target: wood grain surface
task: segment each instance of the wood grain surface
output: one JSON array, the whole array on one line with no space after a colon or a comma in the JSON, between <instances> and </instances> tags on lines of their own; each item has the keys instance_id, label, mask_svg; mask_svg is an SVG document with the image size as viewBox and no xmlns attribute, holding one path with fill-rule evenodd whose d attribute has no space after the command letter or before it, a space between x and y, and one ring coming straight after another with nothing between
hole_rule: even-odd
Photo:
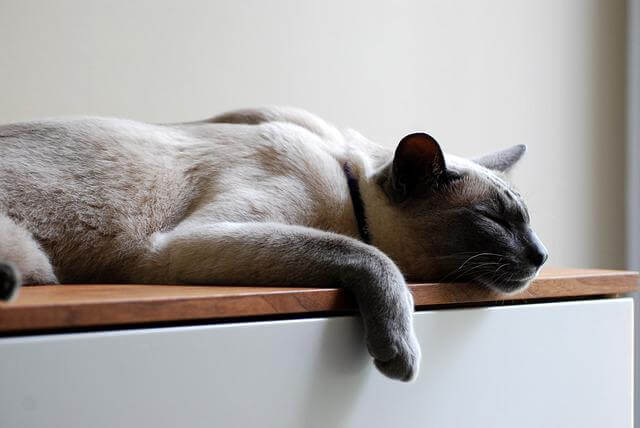
<instances>
[{"instance_id":1,"label":"wood grain surface","mask_svg":"<svg viewBox=\"0 0 640 428\"><path fill-rule=\"evenodd\" d=\"M303 314L341 312L355 310L354 302L345 291L333 288L220 286L155 285L76 284L72 285L44 285L23 287L17 299L8 303L0 303L0 334L52 329L93 328L168 322L215 321L261 316L287 316ZM526 291L513 295L499 295L474 284L434 283L421 283L409 284L418 309L453 305L480 304L493 305L527 300L581 298L579 297L614 295L638 291L638 276L637 272L584 269L565 269L549 268L544 270Z\"/></svg>"}]
</instances>

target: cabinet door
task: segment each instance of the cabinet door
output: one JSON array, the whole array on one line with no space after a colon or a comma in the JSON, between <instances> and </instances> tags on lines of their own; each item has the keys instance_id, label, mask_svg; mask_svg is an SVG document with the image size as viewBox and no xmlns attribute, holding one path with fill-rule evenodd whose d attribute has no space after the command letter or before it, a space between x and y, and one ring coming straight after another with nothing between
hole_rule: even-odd
<instances>
[{"instance_id":1,"label":"cabinet door","mask_svg":"<svg viewBox=\"0 0 640 428\"><path fill-rule=\"evenodd\" d=\"M361 323L357 317L323 318L49 335L0 339L0 427L71 427L348 427L533 427L632 427L632 352L633 316L631 299L604 300L429 311L416 313L416 330L424 353L418 380L411 385L389 380L377 373L364 347Z\"/></svg>"}]
</instances>

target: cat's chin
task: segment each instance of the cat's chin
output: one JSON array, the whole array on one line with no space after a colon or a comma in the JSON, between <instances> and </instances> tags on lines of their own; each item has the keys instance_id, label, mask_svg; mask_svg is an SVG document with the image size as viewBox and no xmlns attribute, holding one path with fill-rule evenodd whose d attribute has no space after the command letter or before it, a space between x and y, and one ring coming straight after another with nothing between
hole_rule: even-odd
<instances>
[{"instance_id":1,"label":"cat's chin","mask_svg":"<svg viewBox=\"0 0 640 428\"><path fill-rule=\"evenodd\" d=\"M517 294L527 289L536 275L531 276L531 277L519 280L503 281L497 283L493 283L485 281L481 281L481 284L493 291L500 294L508 296Z\"/></svg>"}]
</instances>

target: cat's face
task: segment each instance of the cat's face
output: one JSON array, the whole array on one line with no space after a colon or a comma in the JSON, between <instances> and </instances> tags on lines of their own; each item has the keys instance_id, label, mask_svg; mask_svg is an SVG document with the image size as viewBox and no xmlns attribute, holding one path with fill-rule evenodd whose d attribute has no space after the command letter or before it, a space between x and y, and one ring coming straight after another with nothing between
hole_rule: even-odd
<instances>
[{"instance_id":1,"label":"cat's face","mask_svg":"<svg viewBox=\"0 0 640 428\"><path fill-rule=\"evenodd\" d=\"M399 219L412 234L405 246L417 248L413 258L399 255L397 262L409 278L432 281L463 282L476 282L503 293L517 292L527 286L547 259L547 251L531 228L528 210L520 195L505 182L501 175L518 161L525 150L525 146L518 146L472 161L452 156L444 156L437 142L426 134L412 134L401 141L393 161L379 180L396 211Z\"/></svg>"}]
</instances>

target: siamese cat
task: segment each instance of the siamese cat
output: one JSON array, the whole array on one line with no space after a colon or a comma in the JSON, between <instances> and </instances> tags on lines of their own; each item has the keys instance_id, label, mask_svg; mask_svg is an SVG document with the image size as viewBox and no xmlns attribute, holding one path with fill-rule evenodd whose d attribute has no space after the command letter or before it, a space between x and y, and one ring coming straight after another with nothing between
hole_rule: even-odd
<instances>
[{"instance_id":1,"label":"siamese cat","mask_svg":"<svg viewBox=\"0 0 640 428\"><path fill-rule=\"evenodd\" d=\"M0 295L9 300L20 284L89 282L341 286L354 294L364 322L367 346L379 371L392 378L407 381L417 376L421 352L412 327L413 300L405 281L474 281L500 292L513 293L527 286L547 258L546 250L529 225L529 213L521 197L501 176L523 156L526 146L519 145L472 161L443 153L438 143L424 132L405 136L394 151L351 130L343 132L308 112L291 108L265 108L233 111L199 122L160 125L110 118L75 118L34 121L0 126Z\"/></svg>"}]
</instances>

